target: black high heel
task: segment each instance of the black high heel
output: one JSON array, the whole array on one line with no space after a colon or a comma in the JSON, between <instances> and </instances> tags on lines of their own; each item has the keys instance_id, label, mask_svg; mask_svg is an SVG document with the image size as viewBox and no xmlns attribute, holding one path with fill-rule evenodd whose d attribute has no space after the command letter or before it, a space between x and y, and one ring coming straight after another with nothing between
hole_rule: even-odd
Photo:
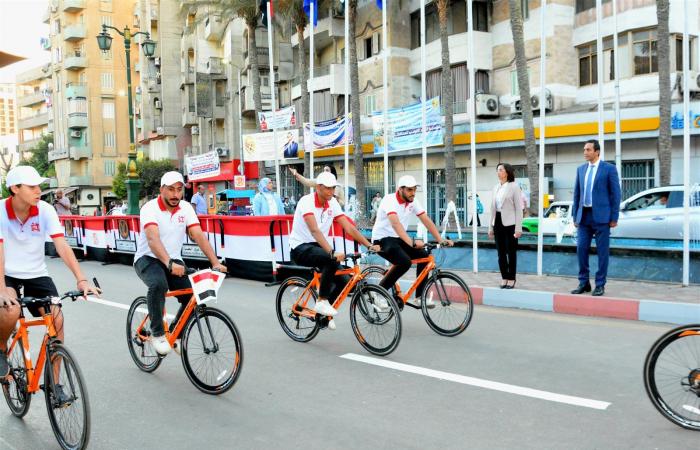
<instances>
[{"instance_id":1,"label":"black high heel","mask_svg":"<svg viewBox=\"0 0 700 450\"><path fill-rule=\"evenodd\" d=\"M512 279L513 283L512 285L505 285L507 286L503 289L514 289L516 282L517 281L513 280Z\"/></svg>"}]
</instances>

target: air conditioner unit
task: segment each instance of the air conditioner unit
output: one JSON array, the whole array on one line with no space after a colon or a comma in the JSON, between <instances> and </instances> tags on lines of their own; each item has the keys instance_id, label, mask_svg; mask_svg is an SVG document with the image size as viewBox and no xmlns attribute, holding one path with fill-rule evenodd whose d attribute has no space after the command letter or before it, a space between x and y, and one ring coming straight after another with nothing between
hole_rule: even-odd
<instances>
[{"instance_id":1,"label":"air conditioner unit","mask_svg":"<svg viewBox=\"0 0 700 450\"><path fill-rule=\"evenodd\" d=\"M693 71L689 71L688 88L689 92L700 92L700 73ZM680 77L678 81L679 83L680 91L682 94L684 80L683 76L683 72L678 72L678 76Z\"/></svg>"},{"instance_id":2,"label":"air conditioner unit","mask_svg":"<svg viewBox=\"0 0 700 450\"><path fill-rule=\"evenodd\" d=\"M498 96L491 94L480 93L475 95L476 107L476 115L479 117L499 117L499 109Z\"/></svg>"},{"instance_id":3,"label":"air conditioner unit","mask_svg":"<svg viewBox=\"0 0 700 450\"><path fill-rule=\"evenodd\" d=\"M160 126L162 127L157 127L156 129L156 133L159 135L164 135L164 127Z\"/></svg>"},{"instance_id":4,"label":"air conditioner unit","mask_svg":"<svg viewBox=\"0 0 700 450\"><path fill-rule=\"evenodd\" d=\"M82 134L80 130L74 130L70 132L70 136L73 138L80 138Z\"/></svg>"},{"instance_id":5,"label":"air conditioner unit","mask_svg":"<svg viewBox=\"0 0 700 450\"><path fill-rule=\"evenodd\" d=\"M531 97L532 111L539 111L542 107L543 102L542 98L542 91L539 92ZM545 110L550 112L553 108L553 97L551 93L548 89L544 89L544 94L545 100L544 98Z\"/></svg>"},{"instance_id":6,"label":"air conditioner unit","mask_svg":"<svg viewBox=\"0 0 700 450\"><path fill-rule=\"evenodd\" d=\"M161 63L161 59L160 57L156 57L155 59L154 57L154 63L156 67L160 67Z\"/></svg>"},{"instance_id":7,"label":"air conditioner unit","mask_svg":"<svg viewBox=\"0 0 700 450\"><path fill-rule=\"evenodd\" d=\"M162 109L162 104L161 100L155 100L154 105L156 109Z\"/></svg>"},{"instance_id":8,"label":"air conditioner unit","mask_svg":"<svg viewBox=\"0 0 700 450\"><path fill-rule=\"evenodd\" d=\"M229 154L229 149L227 148L218 147L217 149L216 147L216 151L219 157L227 157Z\"/></svg>"},{"instance_id":9,"label":"air conditioner unit","mask_svg":"<svg viewBox=\"0 0 700 450\"><path fill-rule=\"evenodd\" d=\"M192 126L191 129L191 135L198 135L199 133L199 127L197 126Z\"/></svg>"},{"instance_id":10,"label":"air conditioner unit","mask_svg":"<svg viewBox=\"0 0 700 450\"><path fill-rule=\"evenodd\" d=\"M511 101L511 115L518 115L522 113L521 101L520 101L519 97L515 97L513 98L518 98Z\"/></svg>"}]
</instances>

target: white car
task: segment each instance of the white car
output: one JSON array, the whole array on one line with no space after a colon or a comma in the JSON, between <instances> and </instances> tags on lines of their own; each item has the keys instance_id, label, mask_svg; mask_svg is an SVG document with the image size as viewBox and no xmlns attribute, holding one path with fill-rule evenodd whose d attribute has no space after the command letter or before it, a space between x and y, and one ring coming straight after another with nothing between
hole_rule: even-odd
<instances>
[{"instance_id":1,"label":"white car","mask_svg":"<svg viewBox=\"0 0 700 450\"><path fill-rule=\"evenodd\" d=\"M620 213L617 227L611 229L611 237L654 239L682 239L684 214L683 201L683 186L677 185L649 189L634 195L621 203L620 208ZM700 190L691 190L690 206L690 239L700 239Z\"/></svg>"}]
</instances>

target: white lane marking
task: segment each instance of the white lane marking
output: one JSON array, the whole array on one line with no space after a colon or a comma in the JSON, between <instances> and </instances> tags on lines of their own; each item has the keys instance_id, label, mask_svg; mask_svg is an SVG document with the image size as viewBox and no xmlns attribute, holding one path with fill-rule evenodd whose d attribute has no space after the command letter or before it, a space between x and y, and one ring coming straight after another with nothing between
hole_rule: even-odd
<instances>
[{"instance_id":1,"label":"white lane marking","mask_svg":"<svg viewBox=\"0 0 700 450\"><path fill-rule=\"evenodd\" d=\"M700 409L697 408L690 405L683 405L682 407L688 411L698 415L700 415Z\"/></svg>"},{"instance_id":2,"label":"white lane marking","mask_svg":"<svg viewBox=\"0 0 700 450\"><path fill-rule=\"evenodd\" d=\"M92 297L88 297L87 301L92 303L96 303L117 308L126 310L130 310L130 305L128 305L121 303L107 300L102 298ZM172 314L166 314L166 318L170 320L174 319L176 317ZM149 312L144 308L139 308L137 311L147 314Z\"/></svg>"},{"instance_id":3,"label":"white lane marking","mask_svg":"<svg viewBox=\"0 0 700 450\"><path fill-rule=\"evenodd\" d=\"M6 440L0 436L0 443L4 443L10 450L18 450L17 448L13 446Z\"/></svg>"},{"instance_id":4,"label":"white lane marking","mask_svg":"<svg viewBox=\"0 0 700 450\"><path fill-rule=\"evenodd\" d=\"M349 353L339 356L342 358L354 361L396 370L425 376L468 385L488 389L544 400L600 410L606 410L612 403L560 394L529 388L497 382L440 371L430 369L417 366Z\"/></svg>"}]
</instances>

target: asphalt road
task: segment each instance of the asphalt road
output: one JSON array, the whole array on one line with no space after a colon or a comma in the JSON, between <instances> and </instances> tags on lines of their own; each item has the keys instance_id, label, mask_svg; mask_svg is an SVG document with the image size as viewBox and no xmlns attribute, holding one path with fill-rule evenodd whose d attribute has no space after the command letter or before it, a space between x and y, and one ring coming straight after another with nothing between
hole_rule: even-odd
<instances>
[{"instance_id":1,"label":"asphalt road","mask_svg":"<svg viewBox=\"0 0 700 450\"><path fill-rule=\"evenodd\" d=\"M91 448L98 449L262 449L279 448L304 450L338 448L415 449L437 448L472 449L596 449L698 449L700 434L678 428L658 414L645 395L641 369L648 348L670 325L579 317L479 306L470 327L458 338L444 338L430 331L419 312L408 308L403 314L403 338L397 350L385 359L367 354L353 336L345 304L336 320L337 331L323 331L307 345L291 341L281 329L274 313L275 288L266 288L260 283L229 278L222 287L218 306L232 316L242 333L246 355L241 376L232 390L218 398L202 394L187 379L178 356L172 353L154 374L140 372L129 357L125 337L126 308L82 301L65 305L66 342L79 361L88 385L92 414ZM42 392L38 393L26 418L18 420L0 405L0 449L19 450L58 448L47 418ZM129 266L84 262L86 274L99 277L106 300L127 306L146 289ZM49 268L60 290L72 289L75 282L59 260L49 260Z\"/></svg>"}]
</instances>

